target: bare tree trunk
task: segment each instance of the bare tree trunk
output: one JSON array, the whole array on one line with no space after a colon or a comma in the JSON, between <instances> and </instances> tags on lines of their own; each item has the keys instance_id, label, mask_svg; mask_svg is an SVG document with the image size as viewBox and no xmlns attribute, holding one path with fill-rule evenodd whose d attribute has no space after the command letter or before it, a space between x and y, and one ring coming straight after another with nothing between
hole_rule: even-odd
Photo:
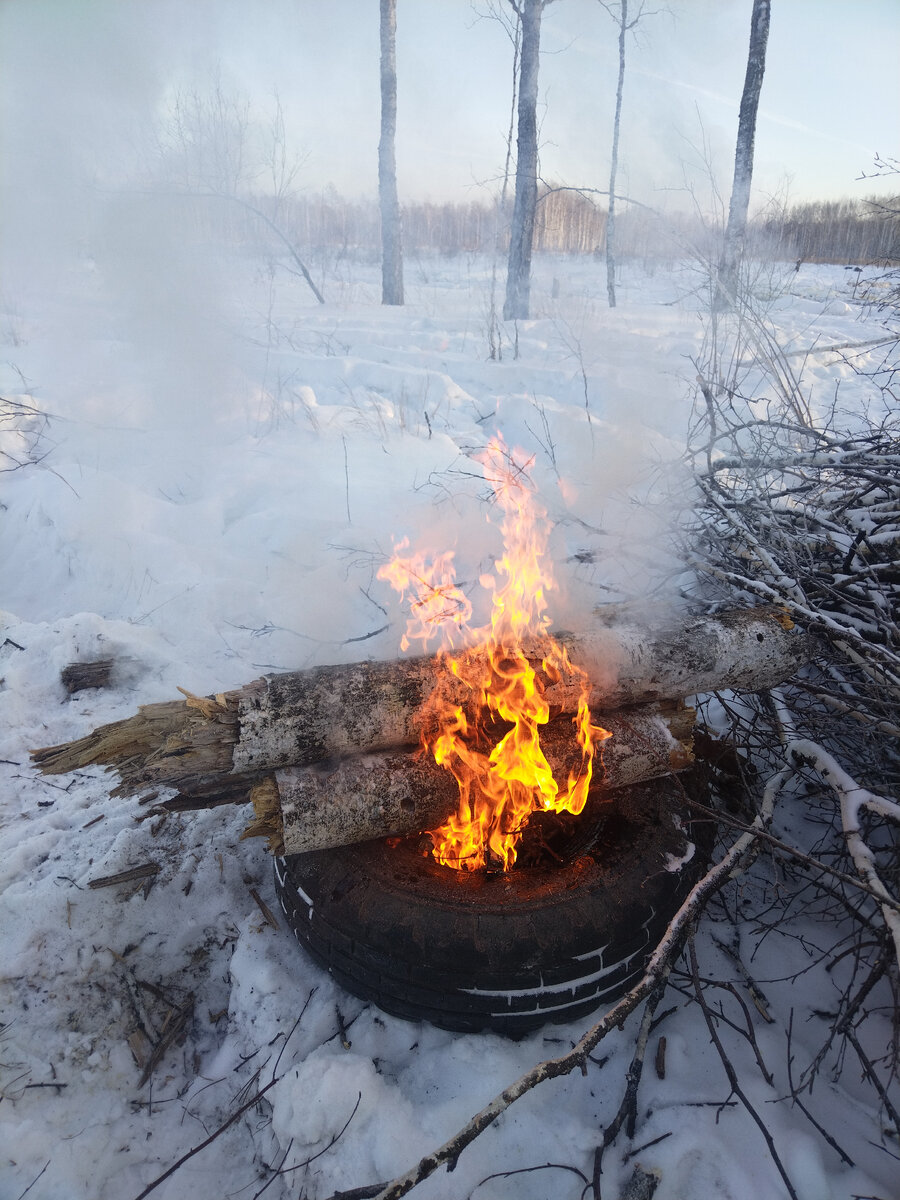
<instances>
[{"instance_id":1,"label":"bare tree trunk","mask_svg":"<svg viewBox=\"0 0 900 1200\"><path fill-rule=\"evenodd\" d=\"M619 48L619 64L611 157L608 209L606 236L606 258L608 303L611 308L616 306L615 281L616 260L615 229L616 208L615 203L615 193L618 159L618 150L625 66L625 43L628 26L627 16L628 0L620 0L618 48Z\"/></svg>"},{"instance_id":2,"label":"bare tree trunk","mask_svg":"<svg viewBox=\"0 0 900 1200\"><path fill-rule=\"evenodd\" d=\"M518 111L516 182L509 251L506 293L503 315L505 320L528 318L530 301L530 276L537 194L537 110L541 15L543 6L542 0L523 0L519 8L522 24Z\"/></svg>"},{"instance_id":3,"label":"bare tree trunk","mask_svg":"<svg viewBox=\"0 0 900 1200\"><path fill-rule=\"evenodd\" d=\"M616 259L616 186L623 89L624 84L626 33L639 24L645 15L645 0L639 0L636 13L629 21L629 0L599 0L602 6L616 23L618 31L619 68L618 75L611 155L608 210L606 237L607 287L609 307L616 307L615 281Z\"/></svg>"},{"instance_id":4,"label":"bare tree trunk","mask_svg":"<svg viewBox=\"0 0 900 1200\"><path fill-rule=\"evenodd\" d=\"M758 106L765 66L766 47L769 29L770 0L753 0L750 41L746 74L740 108L733 183L723 250L719 265L714 307L714 311L726 311L733 306L738 289L738 279L745 238L753 165L755 132Z\"/></svg>"},{"instance_id":5,"label":"bare tree trunk","mask_svg":"<svg viewBox=\"0 0 900 1200\"><path fill-rule=\"evenodd\" d=\"M382 238L382 303L386 305L404 305L401 220L397 186L395 150L397 91L395 39L396 31L396 0L380 0L381 88L381 135L379 145L379 190Z\"/></svg>"},{"instance_id":6,"label":"bare tree trunk","mask_svg":"<svg viewBox=\"0 0 900 1200\"><path fill-rule=\"evenodd\" d=\"M496 299L497 289L498 260L507 219L507 204L515 131L519 77L521 34L521 15L517 5L512 4L513 17L509 25L504 18L499 6L489 9L507 32L513 47L512 81L508 128L506 138L506 153L500 195L494 212L493 245L488 333L489 354L492 361L502 360L502 334L499 324Z\"/></svg>"}]
</instances>

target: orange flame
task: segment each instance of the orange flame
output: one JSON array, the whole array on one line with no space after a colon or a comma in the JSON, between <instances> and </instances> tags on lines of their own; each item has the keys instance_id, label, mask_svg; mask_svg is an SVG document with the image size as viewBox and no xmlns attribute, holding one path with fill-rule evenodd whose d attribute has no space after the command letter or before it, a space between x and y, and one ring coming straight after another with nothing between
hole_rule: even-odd
<instances>
[{"instance_id":1,"label":"orange flame","mask_svg":"<svg viewBox=\"0 0 900 1200\"><path fill-rule=\"evenodd\" d=\"M460 793L459 811L441 828L431 833L434 858L450 867L474 869L493 862L510 869L516 860L516 845L532 812L538 809L579 813L583 809L590 785L596 746L610 734L592 723L588 706L589 684L585 673L571 664L565 649L550 635L545 592L554 587L547 563L546 512L537 501L528 471L533 461L508 451L498 435L480 458L504 515L501 526L506 551L496 565L502 584L485 575L480 582L493 588L490 626L473 632L466 627L473 608L452 577L452 551L441 554L429 565L422 555L404 556L408 542L398 544L394 559L377 573L402 594L415 593L404 648L442 633L450 646L465 629L475 646L454 657L441 650L438 655L438 674L449 672L457 679L456 702L447 700L439 683L422 711L423 745L457 779ZM545 681L555 682L565 676L579 681L581 694L573 721L573 739L580 748L580 760L562 787L557 781L540 743L540 729L550 721L551 709L545 697ZM465 701L459 704L460 683Z\"/></svg>"}]
</instances>

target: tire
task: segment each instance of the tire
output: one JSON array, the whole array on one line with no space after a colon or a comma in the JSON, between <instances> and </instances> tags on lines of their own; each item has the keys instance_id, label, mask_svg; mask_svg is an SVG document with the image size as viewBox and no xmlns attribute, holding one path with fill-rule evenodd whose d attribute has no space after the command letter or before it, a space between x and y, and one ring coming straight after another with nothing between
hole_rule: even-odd
<instances>
[{"instance_id":1,"label":"tire","mask_svg":"<svg viewBox=\"0 0 900 1200\"><path fill-rule=\"evenodd\" d=\"M549 1022L570 1021L614 1002L639 980L674 912L704 868L709 848L690 825L682 784L671 778L622 790L616 799L599 804L593 848L561 866L518 869L506 873L458 872L423 857L418 838L391 845L381 841L281 858L275 863L276 887L285 916L302 945L344 988L393 1015L459 1032L491 1031L517 1038Z\"/></svg>"}]
</instances>

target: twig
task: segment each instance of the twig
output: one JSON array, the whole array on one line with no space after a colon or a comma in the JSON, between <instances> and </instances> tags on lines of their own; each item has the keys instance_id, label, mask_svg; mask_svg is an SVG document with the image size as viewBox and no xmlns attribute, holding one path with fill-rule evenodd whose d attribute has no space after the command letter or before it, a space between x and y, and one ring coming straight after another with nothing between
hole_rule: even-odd
<instances>
[{"instance_id":1,"label":"twig","mask_svg":"<svg viewBox=\"0 0 900 1200\"><path fill-rule=\"evenodd\" d=\"M157 875L161 869L159 863L149 862L139 866L111 876L101 877L88 881L88 887L92 889L99 889L150 877Z\"/></svg>"},{"instance_id":2,"label":"twig","mask_svg":"<svg viewBox=\"0 0 900 1200\"><path fill-rule=\"evenodd\" d=\"M362 1093L359 1092L352 1110L346 1121L338 1132L333 1135L326 1146L302 1162L291 1167L279 1170L278 1175L286 1175L306 1167L329 1151L342 1136L354 1118L361 1102Z\"/></svg>"},{"instance_id":3,"label":"twig","mask_svg":"<svg viewBox=\"0 0 900 1200\"><path fill-rule=\"evenodd\" d=\"M641 1078L648 1039L654 1014L664 994L671 963L667 963L656 986L647 1001L636 1040L634 1053L626 1077L626 1087L620 1106L614 1118L604 1130L601 1144L595 1149L592 1179L593 1194L596 1200L600 1200L600 1176L602 1172L602 1161L605 1151L616 1139L623 1125L626 1125L626 1135L630 1141L634 1136L637 1112L637 1093Z\"/></svg>"},{"instance_id":4,"label":"twig","mask_svg":"<svg viewBox=\"0 0 900 1200\"><path fill-rule=\"evenodd\" d=\"M673 1131L669 1131L627 1152L623 1157L623 1165L627 1164L630 1160L647 1149L648 1149L672 1136Z\"/></svg>"},{"instance_id":5,"label":"twig","mask_svg":"<svg viewBox=\"0 0 900 1200\"><path fill-rule=\"evenodd\" d=\"M787 1073L792 1103L796 1105L816 1129L832 1147L849 1167L855 1167L855 1163L836 1141L819 1123L812 1115L800 1099L798 1091L794 1084L793 1075L793 1057L791 1043L794 1011L792 1007L789 1018L787 1033Z\"/></svg>"},{"instance_id":6,"label":"twig","mask_svg":"<svg viewBox=\"0 0 900 1200\"><path fill-rule=\"evenodd\" d=\"M856 877L831 866L799 850L765 830L756 830L756 838L782 851L797 861L831 876L852 887L867 894L900 912L900 902L890 898L884 899L865 882ZM723 812L711 808L689 797L685 797L686 802L690 807L711 817L717 821L737 830L746 832L753 828Z\"/></svg>"},{"instance_id":7,"label":"twig","mask_svg":"<svg viewBox=\"0 0 900 1200\"><path fill-rule=\"evenodd\" d=\"M712 940L731 960L744 980L752 1000L758 1012L769 1025L775 1022L769 1011L769 1002L744 964L736 948L729 946L714 936Z\"/></svg>"},{"instance_id":8,"label":"twig","mask_svg":"<svg viewBox=\"0 0 900 1200\"><path fill-rule=\"evenodd\" d=\"M349 477L348 458L346 437L342 434L341 436L343 451L345 482L345 501L348 525L352 525L352 521L350 509Z\"/></svg>"},{"instance_id":9,"label":"twig","mask_svg":"<svg viewBox=\"0 0 900 1200\"><path fill-rule=\"evenodd\" d=\"M876 869L874 855L862 838L859 826L860 809L866 808L884 818L900 823L900 804L876 795L856 783L820 745L808 740L797 740L788 747L788 757L797 763L809 766L827 783L839 798L843 833L854 865L871 892L879 899L885 922L893 939L897 960L900 965L900 917L897 900L888 893Z\"/></svg>"},{"instance_id":10,"label":"twig","mask_svg":"<svg viewBox=\"0 0 900 1200\"><path fill-rule=\"evenodd\" d=\"M279 929L279 924L268 905L261 898L256 888L250 886L249 891L251 896L259 908L266 922L274 929Z\"/></svg>"},{"instance_id":11,"label":"twig","mask_svg":"<svg viewBox=\"0 0 900 1200\"><path fill-rule=\"evenodd\" d=\"M44 1174L49 1166L52 1160L48 1158L47 1162L32 1182L25 1189L18 1198L18 1200L24 1200L24 1198Z\"/></svg>"},{"instance_id":12,"label":"twig","mask_svg":"<svg viewBox=\"0 0 900 1200\"><path fill-rule=\"evenodd\" d=\"M567 1054L537 1064L497 1096L476 1114L449 1140L415 1164L409 1171L390 1182L377 1193L378 1200L397 1200L444 1165L455 1164L463 1150L519 1098L547 1079L563 1076L586 1063L590 1054L610 1031L620 1025L641 1002L651 994L668 968L689 926L697 917L710 897L718 891L737 870L756 838L757 828L762 829L770 819L774 793L766 790L762 810L753 828L738 839L723 856L692 889L671 921L665 935L651 957L643 978L594 1025L590 1028Z\"/></svg>"},{"instance_id":13,"label":"twig","mask_svg":"<svg viewBox=\"0 0 900 1200\"><path fill-rule=\"evenodd\" d=\"M540 1171L551 1169L567 1171L574 1174L585 1184L589 1183L587 1177L577 1168L568 1164L552 1163L548 1163L513 1169L507 1171L492 1173L478 1182L470 1194L470 1198L482 1186L492 1180L502 1178L509 1178L517 1175L533 1173Z\"/></svg>"},{"instance_id":14,"label":"twig","mask_svg":"<svg viewBox=\"0 0 900 1200\"><path fill-rule=\"evenodd\" d=\"M183 1031L194 1012L193 995L189 994L187 1000L179 1007L170 1008L163 1030L153 1047L142 1074L138 1086L143 1087L146 1083L168 1049L177 1039Z\"/></svg>"},{"instance_id":15,"label":"twig","mask_svg":"<svg viewBox=\"0 0 900 1200\"><path fill-rule=\"evenodd\" d=\"M771 1135L766 1126L740 1087L734 1067L726 1053L716 1030L713 1016L704 1000L693 939L688 942L688 950L695 992L711 1037L726 1073L733 1094L737 1096L759 1128L765 1141L771 1157L786 1187L791 1200L798 1200L797 1194L780 1160Z\"/></svg>"},{"instance_id":16,"label":"twig","mask_svg":"<svg viewBox=\"0 0 900 1200\"><path fill-rule=\"evenodd\" d=\"M658 1040L654 1063L657 1078L661 1080L665 1080L666 1068L666 1056L667 1040L665 1036L661 1036Z\"/></svg>"},{"instance_id":17,"label":"twig","mask_svg":"<svg viewBox=\"0 0 900 1200\"><path fill-rule=\"evenodd\" d=\"M861 1045L854 1029L847 1027L846 1036L856 1052L864 1073L878 1094L885 1109L889 1115L896 1131L900 1135L900 1112L891 1100L886 1089L876 1075L872 1064Z\"/></svg>"},{"instance_id":18,"label":"twig","mask_svg":"<svg viewBox=\"0 0 900 1200\"><path fill-rule=\"evenodd\" d=\"M248 1101L243 1104L203 1142L194 1147L185 1154L175 1163L153 1181L140 1193L136 1196L134 1200L143 1200L154 1191L162 1183L169 1178L186 1162L206 1148L242 1116L247 1111L256 1105L259 1101L282 1077L274 1078L251 1097Z\"/></svg>"}]
</instances>

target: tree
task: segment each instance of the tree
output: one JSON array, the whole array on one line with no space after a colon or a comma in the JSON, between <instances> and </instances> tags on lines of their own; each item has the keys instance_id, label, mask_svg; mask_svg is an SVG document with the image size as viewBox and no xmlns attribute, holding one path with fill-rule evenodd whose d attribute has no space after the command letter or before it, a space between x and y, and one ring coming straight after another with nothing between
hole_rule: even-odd
<instances>
[{"instance_id":1,"label":"tree","mask_svg":"<svg viewBox=\"0 0 900 1200\"><path fill-rule=\"evenodd\" d=\"M522 30L519 66L519 87L517 125L517 154L514 204L510 237L506 293L503 314L505 320L529 317L530 276L537 194L538 150L537 137L537 108L541 18L543 9L553 0L509 0L521 22Z\"/></svg>"},{"instance_id":2,"label":"tree","mask_svg":"<svg viewBox=\"0 0 900 1200\"><path fill-rule=\"evenodd\" d=\"M401 222L396 173L395 144L397 104L396 53L395 48L396 22L396 0L380 0L381 92L381 133L379 145L379 194L381 214L382 246L382 303L386 305L404 305Z\"/></svg>"},{"instance_id":3,"label":"tree","mask_svg":"<svg viewBox=\"0 0 900 1200\"><path fill-rule=\"evenodd\" d=\"M618 26L619 63L610 168L609 197L606 236L607 287L609 306L615 307L616 232L615 217L616 183L620 126L625 68L626 33L636 27L645 14L644 2L640 3L636 14L629 20L628 0L598 0Z\"/></svg>"},{"instance_id":4,"label":"tree","mask_svg":"<svg viewBox=\"0 0 900 1200\"><path fill-rule=\"evenodd\" d=\"M769 29L770 0L753 0L750 40L746 73L740 108L733 183L723 249L719 262L714 307L715 311L725 311L733 305L738 289L738 278L746 231L753 163L757 111L765 67L766 48Z\"/></svg>"},{"instance_id":5,"label":"tree","mask_svg":"<svg viewBox=\"0 0 900 1200\"><path fill-rule=\"evenodd\" d=\"M158 168L182 196L203 200L225 201L233 211L241 210L270 231L287 251L296 269L282 263L288 270L303 277L318 302L324 304L324 300L294 242L280 222L281 211L293 197L293 185L302 161L288 152L283 113L277 92L274 98L275 107L269 128L261 132L250 120L250 100L224 87L217 69L209 91L177 91L165 120L157 135ZM258 179L267 176L271 179L271 191L266 195L258 194Z\"/></svg>"}]
</instances>

